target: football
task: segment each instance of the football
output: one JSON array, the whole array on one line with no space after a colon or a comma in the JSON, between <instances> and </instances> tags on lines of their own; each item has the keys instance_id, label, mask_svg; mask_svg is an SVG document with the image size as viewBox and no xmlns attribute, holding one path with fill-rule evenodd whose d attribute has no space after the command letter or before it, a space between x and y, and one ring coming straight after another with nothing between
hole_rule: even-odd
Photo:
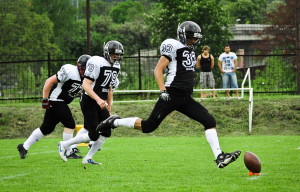
<instances>
[{"instance_id":1,"label":"football","mask_svg":"<svg viewBox=\"0 0 300 192\"><path fill-rule=\"evenodd\" d=\"M245 165L250 172L255 173L260 173L261 171L261 163L257 155L249 151L248 151L244 153L244 161Z\"/></svg>"}]
</instances>

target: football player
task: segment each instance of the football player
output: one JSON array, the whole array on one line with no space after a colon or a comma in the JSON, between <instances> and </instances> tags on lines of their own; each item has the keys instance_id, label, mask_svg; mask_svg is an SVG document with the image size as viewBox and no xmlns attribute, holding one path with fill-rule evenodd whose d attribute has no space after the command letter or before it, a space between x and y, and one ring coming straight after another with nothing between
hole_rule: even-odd
<instances>
[{"instance_id":1,"label":"football player","mask_svg":"<svg viewBox=\"0 0 300 192\"><path fill-rule=\"evenodd\" d=\"M101 164L92 159L94 155L104 143L107 137L111 136L111 130L107 129L100 133L95 130L98 124L109 117L111 109L113 96L113 89L118 86L118 76L120 68L120 63L124 53L123 45L119 41L108 41L104 46L104 57L94 56L89 59L87 63L87 68L85 72L82 86L85 92L82 96L81 101L81 107L84 117L84 128L80 130L75 138L65 141L58 142L59 154L63 161L67 161L67 156L66 152L69 146L79 143L85 142L94 141L89 151L82 161L83 164Z\"/></svg>"},{"instance_id":2,"label":"football player","mask_svg":"<svg viewBox=\"0 0 300 192\"><path fill-rule=\"evenodd\" d=\"M207 140L210 145L216 160L217 166L221 169L238 158L241 152L239 150L231 153L225 153L221 150L218 139L216 128L216 122L213 116L200 103L195 101L192 97L194 82L196 59L194 50L196 46L200 44L201 32L199 25L191 21L186 21L178 25L177 36L177 40L173 39L167 39L163 41L160 47L161 56L155 68L154 73L160 91L160 95L158 100L148 119L144 120L137 117L119 119L115 114L99 124L97 127L97 132L103 132L119 126L133 127L140 130L144 133L149 133L154 131L168 114L175 110L202 124L204 127ZM167 70L166 82L164 84L164 70Z\"/></svg>"},{"instance_id":3,"label":"football player","mask_svg":"<svg viewBox=\"0 0 300 192\"><path fill-rule=\"evenodd\" d=\"M77 66L72 65L68 64L63 65L59 71L54 75L48 78L45 83L43 89L43 93L42 108L46 109L43 122L40 127L35 129L25 142L17 146L19 153L21 159L25 159L28 151L31 146L45 136L53 132L57 124L60 122L64 125L63 140L68 140L73 138L73 134L75 127L75 122L68 104L72 102L76 95L82 91L82 87L81 86L86 65L87 61L92 57L89 55L81 55L77 61ZM66 151L67 158L72 159L78 159L83 157L74 153L70 146Z\"/></svg>"}]
</instances>

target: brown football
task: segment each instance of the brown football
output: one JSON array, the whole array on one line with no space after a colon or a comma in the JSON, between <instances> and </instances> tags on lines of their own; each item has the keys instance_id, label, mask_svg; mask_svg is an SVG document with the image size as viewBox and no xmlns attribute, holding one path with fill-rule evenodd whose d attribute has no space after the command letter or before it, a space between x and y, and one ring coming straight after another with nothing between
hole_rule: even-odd
<instances>
[{"instance_id":1,"label":"brown football","mask_svg":"<svg viewBox=\"0 0 300 192\"><path fill-rule=\"evenodd\" d=\"M253 172L254 173L260 173L261 169L261 163L257 155L249 151L248 151L244 153L244 161L245 165L249 171Z\"/></svg>"}]
</instances>

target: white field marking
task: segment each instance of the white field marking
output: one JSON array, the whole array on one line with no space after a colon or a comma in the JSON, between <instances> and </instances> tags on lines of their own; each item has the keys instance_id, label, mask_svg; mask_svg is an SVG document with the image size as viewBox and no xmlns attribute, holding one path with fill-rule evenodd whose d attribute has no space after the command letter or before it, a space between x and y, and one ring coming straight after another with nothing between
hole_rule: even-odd
<instances>
[{"instance_id":1,"label":"white field marking","mask_svg":"<svg viewBox=\"0 0 300 192\"><path fill-rule=\"evenodd\" d=\"M58 151L46 151L42 152L30 153L27 154L32 155L36 155L44 153L56 152ZM8 158L19 157L19 155L16 156L16 155L12 156L8 156L0 157L0 159Z\"/></svg>"},{"instance_id":2,"label":"white field marking","mask_svg":"<svg viewBox=\"0 0 300 192\"><path fill-rule=\"evenodd\" d=\"M300 147L299 147L296 149L300 149Z\"/></svg>"},{"instance_id":3,"label":"white field marking","mask_svg":"<svg viewBox=\"0 0 300 192\"><path fill-rule=\"evenodd\" d=\"M2 180L15 178L18 177L29 175L29 173L25 173L27 174L18 174L4 177L0 177L0 182Z\"/></svg>"}]
</instances>

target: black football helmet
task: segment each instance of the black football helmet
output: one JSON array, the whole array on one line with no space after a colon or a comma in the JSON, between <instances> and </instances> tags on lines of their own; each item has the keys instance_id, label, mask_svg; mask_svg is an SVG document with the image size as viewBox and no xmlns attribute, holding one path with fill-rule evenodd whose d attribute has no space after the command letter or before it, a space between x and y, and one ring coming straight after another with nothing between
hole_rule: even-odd
<instances>
[{"instance_id":1,"label":"black football helmet","mask_svg":"<svg viewBox=\"0 0 300 192\"><path fill-rule=\"evenodd\" d=\"M86 68L86 65L87 61L92 57L89 55L86 54L82 55L78 58L77 63L77 65L80 75L83 76Z\"/></svg>"},{"instance_id":2,"label":"black football helmet","mask_svg":"<svg viewBox=\"0 0 300 192\"><path fill-rule=\"evenodd\" d=\"M120 42L113 40L108 42L104 45L104 58L112 64L118 61L121 61L123 57L124 53L124 49L122 44ZM119 55L119 58L117 59L113 59L111 56L111 54L115 54Z\"/></svg>"},{"instance_id":3,"label":"black football helmet","mask_svg":"<svg viewBox=\"0 0 300 192\"><path fill-rule=\"evenodd\" d=\"M199 25L192 21L186 21L178 25L177 33L177 37L180 42L185 45L186 45L191 48L194 48L200 44L200 40L202 37L201 33L201 29ZM192 46L188 46L187 43L187 38L193 38L197 39L193 44Z\"/></svg>"}]
</instances>

